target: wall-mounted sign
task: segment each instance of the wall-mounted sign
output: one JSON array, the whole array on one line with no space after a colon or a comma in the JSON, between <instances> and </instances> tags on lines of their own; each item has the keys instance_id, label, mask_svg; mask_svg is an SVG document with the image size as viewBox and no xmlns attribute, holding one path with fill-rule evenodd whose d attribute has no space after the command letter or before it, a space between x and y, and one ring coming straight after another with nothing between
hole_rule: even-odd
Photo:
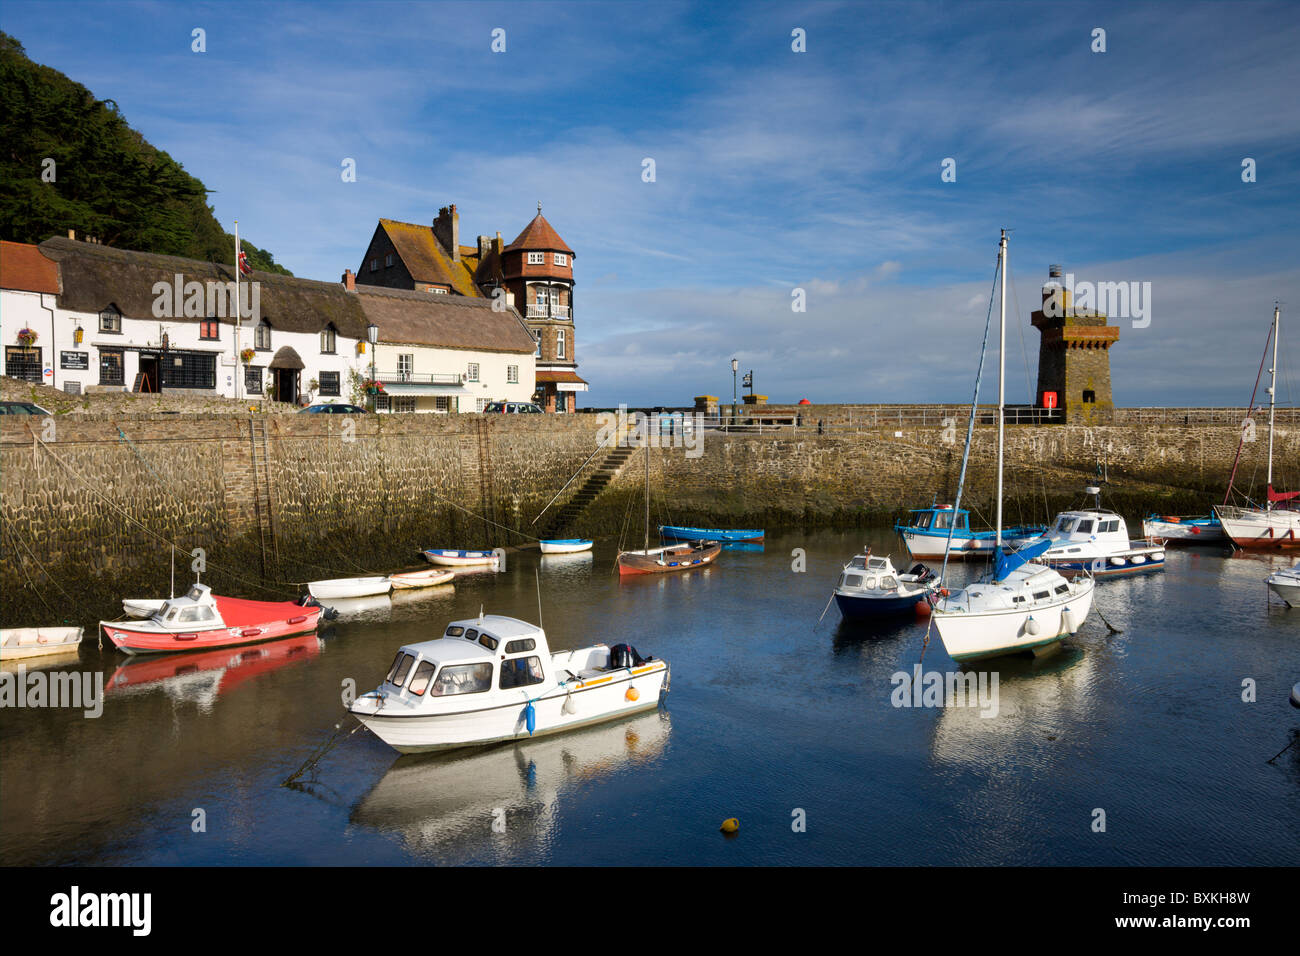
<instances>
[{"instance_id":1,"label":"wall-mounted sign","mask_svg":"<svg viewBox=\"0 0 1300 956\"><path fill-rule=\"evenodd\" d=\"M60 351L60 368L74 370L89 370L88 352L72 351Z\"/></svg>"}]
</instances>

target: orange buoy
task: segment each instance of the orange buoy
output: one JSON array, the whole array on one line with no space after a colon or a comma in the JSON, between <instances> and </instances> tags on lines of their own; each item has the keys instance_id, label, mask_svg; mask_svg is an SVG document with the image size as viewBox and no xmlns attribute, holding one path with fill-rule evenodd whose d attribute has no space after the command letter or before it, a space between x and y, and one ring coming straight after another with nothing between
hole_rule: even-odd
<instances>
[{"instance_id":1,"label":"orange buoy","mask_svg":"<svg viewBox=\"0 0 1300 956\"><path fill-rule=\"evenodd\" d=\"M739 822L737 818L729 818L724 820L720 828L720 831L729 835L738 832L739 826Z\"/></svg>"},{"instance_id":2,"label":"orange buoy","mask_svg":"<svg viewBox=\"0 0 1300 956\"><path fill-rule=\"evenodd\" d=\"M639 699L639 691L634 687L630 687L625 694L625 699L633 702Z\"/></svg>"},{"instance_id":3,"label":"orange buoy","mask_svg":"<svg viewBox=\"0 0 1300 956\"><path fill-rule=\"evenodd\" d=\"M928 601L924 600L919 600L915 606L915 611L918 616L925 617L930 616L931 612L931 607Z\"/></svg>"}]
</instances>

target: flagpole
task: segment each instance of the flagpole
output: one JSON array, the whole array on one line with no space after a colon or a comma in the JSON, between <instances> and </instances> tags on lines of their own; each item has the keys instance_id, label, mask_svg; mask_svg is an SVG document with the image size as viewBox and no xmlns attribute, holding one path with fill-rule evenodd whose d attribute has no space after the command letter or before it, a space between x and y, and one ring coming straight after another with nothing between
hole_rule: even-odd
<instances>
[{"instance_id":1,"label":"flagpole","mask_svg":"<svg viewBox=\"0 0 1300 956\"><path fill-rule=\"evenodd\" d=\"M240 371L240 332L242 316L240 281L241 274L240 261L240 248L238 226L238 220L235 220L235 270L236 286L235 309L234 354L234 398L239 401L241 392Z\"/></svg>"}]
</instances>

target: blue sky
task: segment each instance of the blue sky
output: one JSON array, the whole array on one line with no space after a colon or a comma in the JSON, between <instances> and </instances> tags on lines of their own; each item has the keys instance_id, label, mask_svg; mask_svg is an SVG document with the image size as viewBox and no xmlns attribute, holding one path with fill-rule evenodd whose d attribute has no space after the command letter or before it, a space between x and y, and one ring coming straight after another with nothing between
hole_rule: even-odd
<instances>
[{"instance_id":1,"label":"blue sky","mask_svg":"<svg viewBox=\"0 0 1300 956\"><path fill-rule=\"evenodd\" d=\"M118 103L129 122L207 184L217 216L301 276L330 280L358 265L379 216L426 223L449 201L458 205L464 242L481 233L513 239L543 201L545 216L575 250L577 359L592 388L581 404L688 404L695 393L730 395L733 354L773 401L961 401L969 398L1001 226L1012 230L1008 396L1024 402L1036 367L1038 333L1027 322L1051 262L1085 280L1151 282L1151 325L1136 329L1125 319L1111 361L1118 404L1245 404L1276 298L1285 302L1281 402L1300 401L1300 97L1300 7L1294 4L786 3L759 4L571 3L8 3L0 23L31 55ZM206 30L207 53L190 52L193 28ZM341 181L343 158L357 160L357 183ZM791 312L793 288L807 290L807 312ZM1242 158L1256 160L1257 182L1241 182ZM506 53L491 52L492 29L506 30ZM791 51L793 28L806 30L806 53ZM941 162L956 159L956 182L941 182ZM1106 53L1090 51L1096 27L1106 30ZM655 159L656 182L642 182L643 158Z\"/></svg>"}]
</instances>

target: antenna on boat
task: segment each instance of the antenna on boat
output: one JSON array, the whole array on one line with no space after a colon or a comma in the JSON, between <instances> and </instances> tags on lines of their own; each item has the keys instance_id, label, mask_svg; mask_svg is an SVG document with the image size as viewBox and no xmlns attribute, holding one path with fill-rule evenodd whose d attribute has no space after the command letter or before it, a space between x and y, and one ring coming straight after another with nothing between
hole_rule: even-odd
<instances>
[{"instance_id":1,"label":"antenna on boat","mask_svg":"<svg viewBox=\"0 0 1300 956\"><path fill-rule=\"evenodd\" d=\"M481 625L484 617L484 606L482 603L480 606L479 621Z\"/></svg>"},{"instance_id":2,"label":"antenna on boat","mask_svg":"<svg viewBox=\"0 0 1300 956\"><path fill-rule=\"evenodd\" d=\"M173 544L169 546L171 563L171 576L170 597L174 599L175 595L175 546Z\"/></svg>"},{"instance_id":3,"label":"antenna on boat","mask_svg":"<svg viewBox=\"0 0 1300 956\"><path fill-rule=\"evenodd\" d=\"M537 589L538 609L538 628L544 630L542 620L542 603L541 596L539 571L535 566L535 580Z\"/></svg>"}]
</instances>

